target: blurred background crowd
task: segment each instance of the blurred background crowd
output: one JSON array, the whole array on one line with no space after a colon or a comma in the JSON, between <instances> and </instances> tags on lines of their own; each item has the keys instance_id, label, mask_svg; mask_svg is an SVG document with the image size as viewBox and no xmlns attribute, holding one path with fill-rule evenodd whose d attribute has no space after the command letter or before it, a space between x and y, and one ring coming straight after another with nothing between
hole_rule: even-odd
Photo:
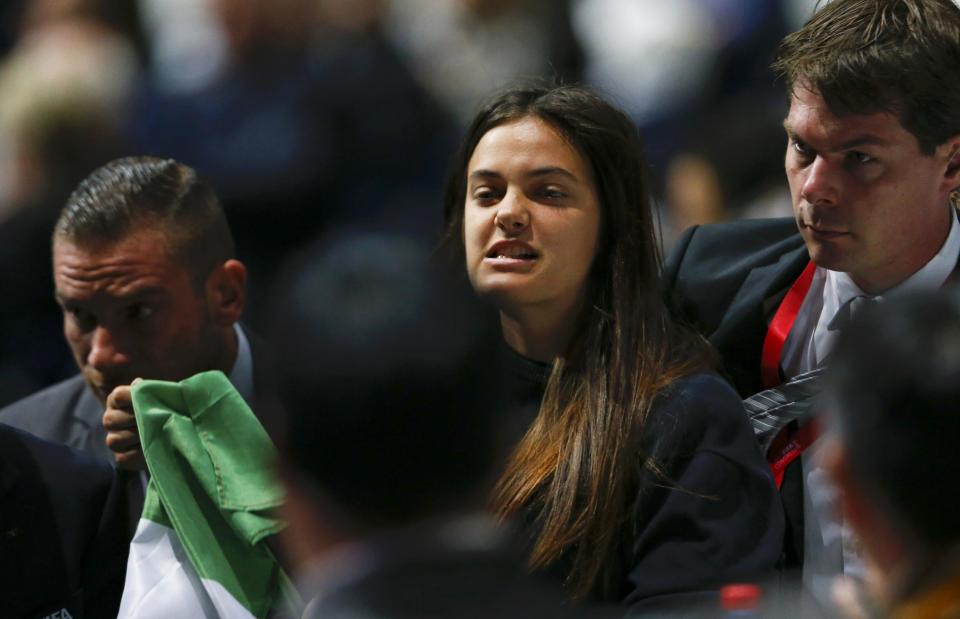
<instances>
[{"instance_id":1,"label":"blurred background crowd","mask_svg":"<svg viewBox=\"0 0 960 619\"><path fill-rule=\"evenodd\" d=\"M4 0L0 12L0 284L7 301L0 305L0 406L76 372L61 332L60 313L52 297L49 244L53 222L70 191L96 167L119 155L146 154L176 158L208 177L223 200L243 260L253 272L246 322L257 328L278 264L333 225L383 229L432 240L440 230L440 190L455 141L483 98L520 79L545 78L589 84L632 115L646 142L667 247L681 230L694 223L791 213L783 170L783 120L787 103L768 66L775 43L807 19L816 0Z\"/></svg>"}]
</instances>

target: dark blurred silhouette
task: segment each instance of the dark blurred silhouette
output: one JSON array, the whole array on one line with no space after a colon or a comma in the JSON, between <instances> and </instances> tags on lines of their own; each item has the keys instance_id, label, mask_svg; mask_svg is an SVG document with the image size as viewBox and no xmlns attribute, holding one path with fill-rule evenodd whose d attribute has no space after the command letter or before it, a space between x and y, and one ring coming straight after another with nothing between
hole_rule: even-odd
<instances>
[{"instance_id":1,"label":"dark blurred silhouette","mask_svg":"<svg viewBox=\"0 0 960 619\"><path fill-rule=\"evenodd\" d=\"M297 567L301 588L308 605L305 616L330 618L365 617L495 617L572 616L575 610L563 607L561 593L526 576L522 557L510 548L506 533L481 509L503 455L498 446L500 414L497 408L499 332L468 292L432 263L427 249L407 238L339 233L310 253L281 289L274 334L282 401L289 411L288 433L280 451L287 490L285 548Z\"/></svg>"},{"instance_id":2,"label":"dark blurred silhouette","mask_svg":"<svg viewBox=\"0 0 960 619\"><path fill-rule=\"evenodd\" d=\"M84 617L105 619L116 617L124 582L130 532L127 528L124 489L111 465L97 461L64 446L47 441L0 423L0 557L0 596L3 617Z\"/></svg>"},{"instance_id":3,"label":"dark blurred silhouette","mask_svg":"<svg viewBox=\"0 0 960 619\"><path fill-rule=\"evenodd\" d=\"M284 257L335 222L382 219L427 236L435 230L430 205L435 203L449 137L447 119L400 62L380 32L379 3L369 3L346 14L327 3L313 3L300 0L278 3L267 0L219 0L213 4L213 23L224 39L223 58L207 78L188 85L173 85L160 74L147 74L134 100L128 123L131 145L136 151L169 156L185 162L210 178L223 200L244 259L265 289ZM259 295L254 293L251 320L257 322Z\"/></svg>"},{"instance_id":4,"label":"dark blurred silhouette","mask_svg":"<svg viewBox=\"0 0 960 619\"><path fill-rule=\"evenodd\" d=\"M124 151L118 122L126 107L128 94L141 62L135 43L135 3L36 0L24 3L19 14L7 7L8 24L20 37L0 65L0 199L0 290L17 299L0 308L0 406L73 373L73 365L62 338L59 312L51 294L50 234L60 209L72 189L95 168Z\"/></svg>"},{"instance_id":5,"label":"dark blurred silhouette","mask_svg":"<svg viewBox=\"0 0 960 619\"><path fill-rule=\"evenodd\" d=\"M841 490L845 517L853 527L868 559L870 592L887 617L955 618L960 610L960 496L955 481L960 475L956 444L960 431L960 301L954 289L891 300L864 312L839 341L834 355L826 401L833 415L831 442L824 454L824 463Z\"/></svg>"}]
</instances>

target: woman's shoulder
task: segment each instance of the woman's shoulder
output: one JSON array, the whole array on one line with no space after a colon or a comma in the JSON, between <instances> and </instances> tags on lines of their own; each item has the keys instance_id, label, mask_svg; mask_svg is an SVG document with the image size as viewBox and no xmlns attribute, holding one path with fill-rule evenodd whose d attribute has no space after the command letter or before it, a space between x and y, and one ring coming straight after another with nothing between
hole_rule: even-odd
<instances>
[{"instance_id":1,"label":"woman's shoulder","mask_svg":"<svg viewBox=\"0 0 960 619\"><path fill-rule=\"evenodd\" d=\"M741 399L730 383L714 372L705 371L686 375L676 380L663 389L654 402L651 412L650 428L654 439L661 449L683 447L683 451L696 451L714 449L734 443L741 444L746 437L752 440L753 436Z\"/></svg>"}]
</instances>

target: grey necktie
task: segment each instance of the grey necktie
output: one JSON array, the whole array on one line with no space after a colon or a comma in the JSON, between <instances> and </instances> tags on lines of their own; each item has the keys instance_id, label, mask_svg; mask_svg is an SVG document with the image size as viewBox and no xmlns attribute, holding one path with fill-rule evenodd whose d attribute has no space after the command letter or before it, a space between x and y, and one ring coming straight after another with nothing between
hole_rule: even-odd
<instances>
[{"instance_id":1,"label":"grey necktie","mask_svg":"<svg viewBox=\"0 0 960 619\"><path fill-rule=\"evenodd\" d=\"M813 407L816 397L820 393L823 368L818 369L793 377L780 385L757 393L744 400L744 406L757 439L765 456L771 444L784 427L795 420L803 420Z\"/></svg>"},{"instance_id":2,"label":"grey necktie","mask_svg":"<svg viewBox=\"0 0 960 619\"><path fill-rule=\"evenodd\" d=\"M827 327L829 331L844 330L859 315L867 308L876 304L877 300L873 297L863 295L859 295L850 299L840 307Z\"/></svg>"},{"instance_id":3,"label":"grey necktie","mask_svg":"<svg viewBox=\"0 0 960 619\"><path fill-rule=\"evenodd\" d=\"M787 425L796 420L802 424L810 413L821 389L823 366L791 378L780 385L760 392L743 401L756 437L765 456L773 441ZM853 321L860 312L876 303L876 299L863 295L851 298L842 305L826 328L831 331L843 330Z\"/></svg>"}]
</instances>

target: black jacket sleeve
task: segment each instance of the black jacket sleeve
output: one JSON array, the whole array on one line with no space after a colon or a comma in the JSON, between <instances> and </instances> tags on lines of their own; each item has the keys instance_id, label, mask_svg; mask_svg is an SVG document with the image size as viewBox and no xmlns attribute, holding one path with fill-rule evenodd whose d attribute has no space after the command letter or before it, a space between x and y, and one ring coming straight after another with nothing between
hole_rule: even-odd
<instances>
[{"instance_id":1,"label":"black jacket sleeve","mask_svg":"<svg viewBox=\"0 0 960 619\"><path fill-rule=\"evenodd\" d=\"M771 474L750 429L739 396L725 381L713 374L699 374L679 380L661 395L652 412L650 430L644 443L659 467L659 474L644 466L634 509L636 515L631 543L625 544L627 575L623 601L635 609L657 605L659 596L669 596L679 602L685 596L700 597L726 583L758 580L772 571L780 557L784 523L781 504Z\"/></svg>"}]
</instances>

